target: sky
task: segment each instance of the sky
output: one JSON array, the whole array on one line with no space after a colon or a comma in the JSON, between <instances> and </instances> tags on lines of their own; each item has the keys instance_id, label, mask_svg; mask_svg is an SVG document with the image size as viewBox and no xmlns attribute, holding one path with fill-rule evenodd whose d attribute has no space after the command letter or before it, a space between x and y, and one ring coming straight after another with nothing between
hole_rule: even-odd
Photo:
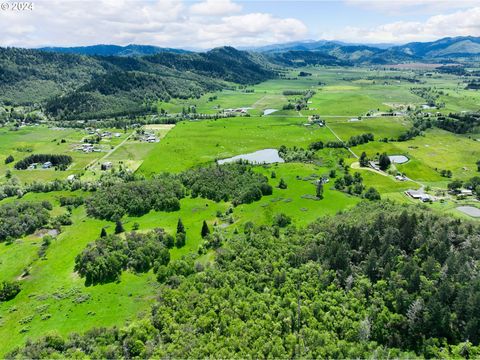
<instances>
[{"instance_id":1,"label":"sky","mask_svg":"<svg viewBox=\"0 0 480 360\"><path fill-rule=\"evenodd\" d=\"M0 0L0 46L27 47L31 48L49 46L79 46L99 44L114 44L119 45L140 44L189 49L207 49L219 46L251 47L302 40L337 40L352 43L372 44L377 43L399 44L414 41L429 41L449 36L480 36L480 0L316 0L302 1L280 0L140 0L36 0L26 9L14 9L14 4L6 0Z\"/></svg>"}]
</instances>

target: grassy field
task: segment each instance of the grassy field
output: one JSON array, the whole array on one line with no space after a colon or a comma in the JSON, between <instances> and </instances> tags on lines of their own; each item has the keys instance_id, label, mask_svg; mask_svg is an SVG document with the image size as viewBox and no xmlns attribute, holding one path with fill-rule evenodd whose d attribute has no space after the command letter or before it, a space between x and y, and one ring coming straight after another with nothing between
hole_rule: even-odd
<instances>
[{"instance_id":1,"label":"grassy field","mask_svg":"<svg viewBox=\"0 0 480 360\"><path fill-rule=\"evenodd\" d=\"M51 181L55 179L65 179L68 175L75 174L80 175L85 171L85 167L96 160L101 158L118 145L129 135L121 132L119 137L113 137L109 139L103 139L97 147L102 150L98 152L85 153L74 149L82 144L85 137L88 137L88 133L84 130L56 128L50 128L46 126L27 126L15 131L11 131L10 129L0 128L0 153L2 156L0 163L0 173L4 174L8 168L11 171L13 176L17 177L21 182L44 181ZM34 153L38 154L62 154L69 155L73 158L73 162L66 171L55 171L54 169L14 170L14 163ZM10 155L14 156L15 162L6 165L3 160Z\"/></svg>"},{"instance_id":2,"label":"grassy field","mask_svg":"<svg viewBox=\"0 0 480 360\"><path fill-rule=\"evenodd\" d=\"M305 127L306 118L289 118L268 116L266 117L242 117L213 120L183 122L178 124L155 148L147 157L139 169L140 173L148 175L161 171L177 172L201 164L211 163L215 160L267 148L277 148L282 145L291 146L307 147L310 143L320 140L325 141L335 140L334 136L326 129L315 126Z\"/></svg>"}]
</instances>

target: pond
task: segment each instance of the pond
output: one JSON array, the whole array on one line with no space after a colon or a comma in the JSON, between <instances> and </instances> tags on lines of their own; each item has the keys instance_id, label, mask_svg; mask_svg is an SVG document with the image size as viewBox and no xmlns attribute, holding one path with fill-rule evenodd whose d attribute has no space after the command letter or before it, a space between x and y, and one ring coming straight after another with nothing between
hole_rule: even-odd
<instances>
[{"instance_id":1,"label":"pond","mask_svg":"<svg viewBox=\"0 0 480 360\"><path fill-rule=\"evenodd\" d=\"M278 150L274 149L264 149L250 153L238 155L233 157L220 160L217 160L218 164L231 163L240 160L246 160L251 163L258 164L283 163L285 161L278 155Z\"/></svg>"},{"instance_id":2,"label":"pond","mask_svg":"<svg viewBox=\"0 0 480 360\"><path fill-rule=\"evenodd\" d=\"M480 209L472 206L458 206L460 207L455 208L463 213L473 217L480 217Z\"/></svg>"},{"instance_id":3,"label":"pond","mask_svg":"<svg viewBox=\"0 0 480 360\"><path fill-rule=\"evenodd\" d=\"M265 109L263 113L263 115L268 115L273 113L279 110L275 109Z\"/></svg>"},{"instance_id":4,"label":"pond","mask_svg":"<svg viewBox=\"0 0 480 360\"><path fill-rule=\"evenodd\" d=\"M403 155L393 155L389 156L389 158L392 163L401 164L405 163L409 161L408 157L407 157Z\"/></svg>"}]
</instances>

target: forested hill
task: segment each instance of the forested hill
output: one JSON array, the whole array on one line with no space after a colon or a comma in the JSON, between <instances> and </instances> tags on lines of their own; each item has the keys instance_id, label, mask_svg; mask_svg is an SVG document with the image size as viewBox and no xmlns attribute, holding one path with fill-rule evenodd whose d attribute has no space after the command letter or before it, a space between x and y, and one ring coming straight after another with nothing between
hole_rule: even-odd
<instances>
[{"instance_id":1,"label":"forested hill","mask_svg":"<svg viewBox=\"0 0 480 360\"><path fill-rule=\"evenodd\" d=\"M65 358L75 357L102 358L339 358L477 358L480 354L480 284L478 267L480 244L478 225L447 216L439 216L429 210L385 202L360 204L356 209L330 218L322 218L304 229L246 225L241 233L228 239L228 246L218 250L215 265L206 268L190 259L174 260L157 268L156 273L161 285L156 303L144 319L130 323L122 329L93 329L82 335L71 334L67 339L53 333L12 352L7 358Z\"/></svg>"},{"instance_id":2,"label":"forested hill","mask_svg":"<svg viewBox=\"0 0 480 360\"><path fill-rule=\"evenodd\" d=\"M62 53L104 56L138 56L153 55L161 52L184 53L188 53L189 51L171 48L163 48L155 46L130 44L126 46L110 45L95 45L89 46L67 47L50 47L40 48L39 50Z\"/></svg>"},{"instance_id":3,"label":"forested hill","mask_svg":"<svg viewBox=\"0 0 480 360\"><path fill-rule=\"evenodd\" d=\"M80 119L111 116L145 112L158 99L182 98L197 97L208 91L220 89L227 86L226 81L242 84L254 84L276 76L275 72L267 68L261 57L228 47L214 49L205 53L176 53L166 52L144 57L90 56L11 48L0 48L0 102L16 105L44 104L47 114L56 118L73 119Z\"/></svg>"}]
</instances>

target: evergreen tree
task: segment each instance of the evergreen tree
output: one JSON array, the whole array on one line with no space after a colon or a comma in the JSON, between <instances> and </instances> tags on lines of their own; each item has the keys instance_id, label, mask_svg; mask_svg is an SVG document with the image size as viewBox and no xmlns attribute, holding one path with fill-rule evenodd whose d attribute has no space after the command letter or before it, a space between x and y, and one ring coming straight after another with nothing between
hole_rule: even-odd
<instances>
[{"instance_id":1,"label":"evergreen tree","mask_svg":"<svg viewBox=\"0 0 480 360\"><path fill-rule=\"evenodd\" d=\"M204 219L201 231L201 237L204 238L210 234L210 230L205 220Z\"/></svg>"},{"instance_id":2,"label":"evergreen tree","mask_svg":"<svg viewBox=\"0 0 480 360\"><path fill-rule=\"evenodd\" d=\"M180 232L176 234L175 245L178 248L180 248L184 246L186 242L186 237L185 233L181 232Z\"/></svg>"},{"instance_id":3,"label":"evergreen tree","mask_svg":"<svg viewBox=\"0 0 480 360\"><path fill-rule=\"evenodd\" d=\"M14 161L14 157L11 155L9 155L5 160L5 164L8 164Z\"/></svg>"},{"instance_id":4,"label":"evergreen tree","mask_svg":"<svg viewBox=\"0 0 480 360\"><path fill-rule=\"evenodd\" d=\"M278 188L282 189L286 189L287 187L287 185L283 178L281 178L279 183Z\"/></svg>"},{"instance_id":5,"label":"evergreen tree","mask_svg":"<svg viewBox=\"0 0 480 360\"><path fill-rule=\"evenodd\" d=\"M386 153L384 153L380 155L379 160L379 166L382 171L383 171L387 170L391 163L390 159Z\"/></svg>"},{"instance_id":6,"label":"evergreen tree","mask_svg":"<svg viewBox=\"0 0 480 360\"><path fill-rule=\"evenodd\" d=\"M122 223L119 219L118 221L117 219L115 229L115 234L119 234L124 232L124 228Z\"/></svg>"},{"instance_id":7,"label":"evergreen tree","mask_svg":"<svg viewBox=\"0 0 480 360\"><path fill-rule=\"evenodd\" d=\"M367 167L368 165L368 160L367 156L365 152L362 152L361 157L360 155L359 163L361 167Z\"/></svg>"},{"instance_id":8,"label":"evergreen tree","mask_svg":"<svg viewBox=\"0 0 480 360\"><path fill-rule=\"evenodd\" d=\"M107 236L107 232L106 232L105 228L102 228L100 236L102 238Z\"/></svg>"},{"instance_id":9,"label":"evergreen tree","mask_svg":"<svg viewBox=\"0 0 480 360\"><path fill-rule=\"evenodd\" d=\"M182 218L179 218L177 224L177 234L180 233L186 234L185 233L185 228L181 219Z\"/></svg>"},{"instance_id":10,"label":"evergreen tree","mask_svg":"<svg viewBox=\"0 0 480 360\"><path fill-rule=\"evenodd\" d=\"M318 181L316 188L316 197L319 199L323 199L323 195L324 191L323 183L320 179L320 181Z\"/></svg>"}]
</instances>

